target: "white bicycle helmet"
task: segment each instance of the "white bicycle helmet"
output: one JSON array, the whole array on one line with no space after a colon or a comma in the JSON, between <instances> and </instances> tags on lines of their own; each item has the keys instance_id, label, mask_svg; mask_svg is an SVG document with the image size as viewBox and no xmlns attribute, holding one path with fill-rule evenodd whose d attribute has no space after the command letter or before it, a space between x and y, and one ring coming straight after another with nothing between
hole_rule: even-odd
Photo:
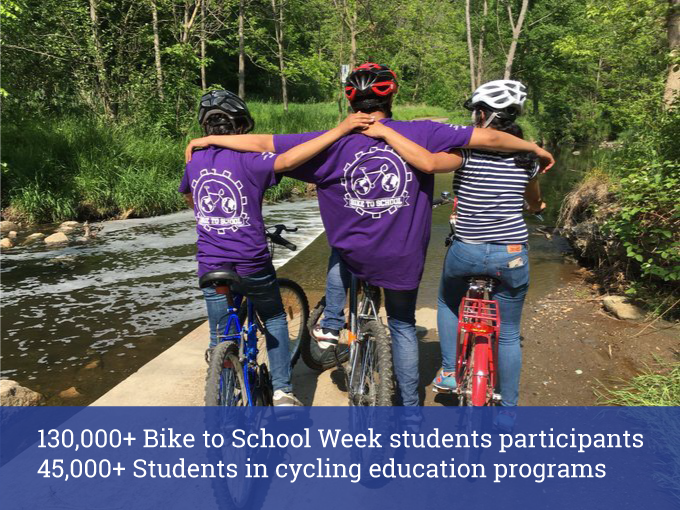
<instances>
[{"instance_id":1,"label":"white bicycle helmet","mask_svg":"<svg viewBox=\"0 0 680 510\"><path fill-rule=\"evenodd\" d=\"M474 111L478 109L485 109L490 110L496 114L492 117L504 117L512 120L522 113L522 109L527 97L526 88L522 83L512 80L494 80L478 87L474 92L471 98L466 101L464 105L467 109Z\"/></svg>"}]
</instances>

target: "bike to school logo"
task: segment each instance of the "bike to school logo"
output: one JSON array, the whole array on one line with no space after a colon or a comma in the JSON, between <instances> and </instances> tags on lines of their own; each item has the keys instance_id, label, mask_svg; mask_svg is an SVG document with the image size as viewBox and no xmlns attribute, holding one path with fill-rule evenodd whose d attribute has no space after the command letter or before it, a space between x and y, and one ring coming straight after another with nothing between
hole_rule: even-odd
<instances>
[{"instance_id":1,"label":"bike to school logo","mask_svg":"<svg viewBox=\"0 0 680 510\"><path fill-rule=\"evenodd\" d=\"M351 208L361 215L370 214L373 219L380 219L384 213L393 214L400 208L408 205L409 194L406 188L413 177L405 162L389 147L373 147L368 152L361 151L355 154L355 159L345 166L342 182L345 189L345 207Z\"/></svg>"},{"instance_id":2,"label":"bike to school logo","mask_svg":"<svg viewBox=\"0 0 680 510\"><path fill-rule=\"evenodd\" d=\"M231 178L231 173L227 170L219 171L215 169L202 169L199 178L192 181L193 196L196 207L197 222L206 231L214 230L220 234L225 234L229 230L236 232L239 228L249 226L249 217L245 211L248 198L242 195L241 190L243 186L241 182Z\"/></svg>"}]
</instances>

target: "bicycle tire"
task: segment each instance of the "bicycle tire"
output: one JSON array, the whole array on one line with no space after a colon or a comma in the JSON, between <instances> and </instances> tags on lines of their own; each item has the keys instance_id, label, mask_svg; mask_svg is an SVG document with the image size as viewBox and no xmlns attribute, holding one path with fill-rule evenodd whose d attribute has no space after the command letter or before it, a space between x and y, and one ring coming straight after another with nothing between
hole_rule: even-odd
<instances>
[{"instance_id":1,"label":"bicycle tire","mask_svg":"<svg viewBox=\"0 0 680 510\"><path fill-rule=\"evenodd\" d=\"M212 353L206 376L205 401L205 406L248 406L248 400L245 394L245 382L243 374L243 368L238 356L238 345L233 342L222 342L215 347ZM227 399L225 393L232 393L229 388L233 389L233 399ZM230 367L225 367L226 363Z\"/></svg>"},{"instance_id":2,"label":"bicycle tire","mask_svg":"<svg viewBox=\"0 0 680 510\"><path fill-rule=\"evenodd\" d=\"M367 363L367 359L372 360L366 372L368 377L368 399L364 398L358 399L358 395L353 395L352 378L354 374L350 374L350 383L348 389L349 405L392 406L394 399L394 380L391 344L389 335L385 326L377 320L370 320L362 325L360 335L367 337L362 340L367 347L362 353L363 357L362 366ZM366 349L372 349L371 353Z\"/></svg>"},{"instance_id":3,"label":"bicycle tire","mask_svg":"<svg viewBox=\"0 0 680 510\"><path fill-rule=\"evenodd\" d=\"M309 319L309 304L305 293L301 286L294 281L284 278L277 278L278 281L289 330L289 352L291 368L293 368L300 356L301 345L308 341L309 337L309 331L307 326ZM244 324L247 317L247 303L244 299L238 313L240 323ZM258 340L258 349L265 354L264 362L268 363L268 359L266 356L266 344L263 337ZM264 323L258 318L258 326L260 329L260 335L264 330Z\"/></svg>"},{"instance_id":4,"label":"bicycle tire","mask_svg":"<svg viewBox=\"0 0 680 510\"><path fill-rule=\"evenodd\" d=\"M489 384L489 350L487 344L475 342L471 358L471 370L472 374L471 379L471 395L469 401L469 405L476 406L486 406L489 402L488 394Z\"/></svg>"},{"instance_id":5,"label":"bicycle tire","mask_svg":"<svg viewBox=\"0 0 680 510\"><path fill-rule=\"evenodd\" d=\"M349 357L349 349L347 344L340 343L335 349L320 349L314 339L312 338L311 333L323 315L326 305L326 298L324 295L317 304L310 314L308 322L308 335L300 346L300 350L302 358L305 363L309 368L320 371L324 371L332 368L347 361ZM380 289L376 287L371 287L372 297L376 310L380 310L381 302L381 296ZM362 299L363 290L360 288L358 298L359 303Z\"/></svg>"}]
</instances>

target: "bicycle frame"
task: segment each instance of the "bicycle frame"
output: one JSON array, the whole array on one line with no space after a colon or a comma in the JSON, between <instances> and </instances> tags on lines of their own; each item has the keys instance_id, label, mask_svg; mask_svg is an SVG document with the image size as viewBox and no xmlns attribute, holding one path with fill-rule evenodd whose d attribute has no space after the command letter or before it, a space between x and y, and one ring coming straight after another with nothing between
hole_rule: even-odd
<instances>
[{"instance_id":1,"label":"bicycle frame","mask_svg":"<svg viewBox=\"0 0 680 510\"><path fill-rule=\"evenodd\" d=\"M217 337L218 342L230 341L236 342L239 347L239 358L244 361L243 366L243 374L246 387L245 389L247 400L247 405L251 406L255 406L252 384L257 375L257 357L259 351L257 347L257 330L259 329L255 316L254 305L250 300L246 299L247 307L247 323L242 326L238 317L238 312L242 297L238 295L235 300L233 296L229 290L227 293L228 307L228 315L223 334ZM236 331L231 334L230 331Z\"/></svg>"},{"instance_id":2,"label":"bicycle frame","mask_svg":"<svg viewBox=\"0 0 680 510\"><path fill-rule=\"evenodd\" d=\"M458 382L457 394L464 395L468 399L472 397L472 378L486 378L488 382L488 393L485 400L486 404L500 401L500 395L496 393L497 379L498 342L501 320L498 301L483 298L491 292L492 284L491 278L474 278L470 279L470 289L467 296L463 298L459 311L459 319L457 335L459 339L457 346L456 378ZM488 366L473 367L474 373L468 374L471 364L472 355L476 345L485 345L488 350L486 356L489 361Z\"/></svg>"}]
</instances>

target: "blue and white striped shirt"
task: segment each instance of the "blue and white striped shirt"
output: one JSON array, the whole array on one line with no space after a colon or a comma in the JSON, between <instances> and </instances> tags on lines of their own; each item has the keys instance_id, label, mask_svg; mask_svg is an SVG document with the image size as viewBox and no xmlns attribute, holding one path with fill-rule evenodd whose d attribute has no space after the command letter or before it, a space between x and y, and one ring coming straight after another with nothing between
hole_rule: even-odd
<instances>
[{"instance_id":1,"label":"blue and white striped shirt","mask_svg":"<svg viewBox=\"0 0 680 510\"><path fill-rule=\"evenodd\" d=\"M531 169L519 168L515 163L513 154L503 154L492 152L466 149L462 150L463 166L454 174L453 189L457 199L456 238L464 242L475 243L521 244L528 242L528 233L523 217L524 193L528 182L538 174L538 163Z\"/></svg>"}]
</instances>

